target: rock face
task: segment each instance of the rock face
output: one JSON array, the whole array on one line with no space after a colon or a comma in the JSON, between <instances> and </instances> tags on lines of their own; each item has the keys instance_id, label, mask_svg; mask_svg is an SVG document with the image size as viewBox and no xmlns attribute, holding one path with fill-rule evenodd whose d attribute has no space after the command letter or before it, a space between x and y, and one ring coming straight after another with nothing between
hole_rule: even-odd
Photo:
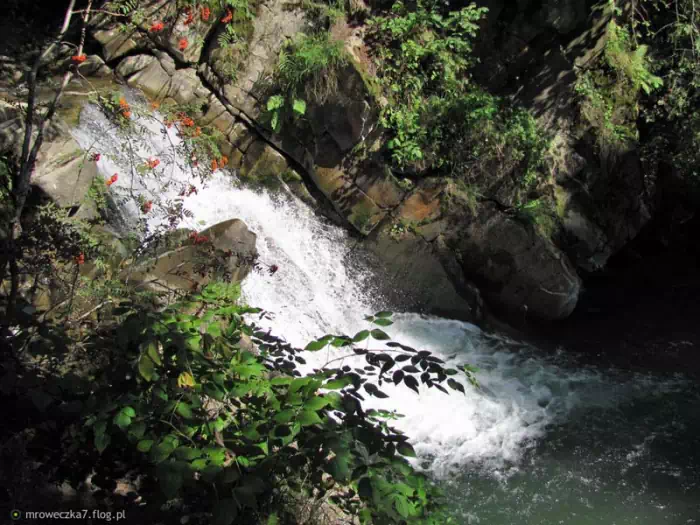
<instances>
[{"instance_id":1,"label":"rock face","mask_svg":"<svg viewBox=\"0 0 700 525\"><path fill-rule=\"evenodd\" d=\"M590 66L601 56L608 38L607 28L612 14L610 6L585 0L556 0L537 2L530 0L514 3L493 0L487 3L491 13L475 47L483 65L477 68L477 77L493 91L512 94L538 117L540 124L554 136L549 165L553 175L560 226L557 243L579 269L590 273L603 268L610 257L638 235L651 216L650 192L644 177L638 153L632 150L623 150L612 156L602 155L591 142L595 131L590 123L580 122L577 105L579 98L574 89L578 69ZM633 6L632 2L621 5L625 10ZM510 88L517 85L517 94Z\"/></svg>"},{"instance_id":2,"label":"rock face","mask_svg":"<svg viewBox=\"0 0 700 525\"><path fill-rule=\"evenodd\" d=\"M590 272L603 268L610 257L635 238L651 218L649 199L640 160L636 152L630 151L617 160L609 173L605 173L595 166L584 169L579 172L568 173L559 178L559 186L563 189L558 196L564 235L562 244L578 266L584 270Z\"/></svg>"}]
</instances>

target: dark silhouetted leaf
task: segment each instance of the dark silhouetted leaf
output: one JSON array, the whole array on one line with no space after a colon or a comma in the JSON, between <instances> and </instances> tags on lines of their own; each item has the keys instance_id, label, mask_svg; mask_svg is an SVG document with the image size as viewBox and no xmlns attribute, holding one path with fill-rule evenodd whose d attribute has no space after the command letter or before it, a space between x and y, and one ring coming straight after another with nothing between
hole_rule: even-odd
<instances>
[{"instance_id":1,"label":"dark silhouetted leaf","mask_svg":"<svg viewBox=\"0 0 700 525\"><path fill-rule=\"evenodd\" d=\"M371 481L368 477L364 477L359 481L358 486L358 493L362 499L369 500L371 501L373 492Z\"/></svg>"},{"instance_id":2,"label":"dark silhouetted leaf","mask_svg":"<svg viewBox=\"0 0 700 525\"><path fill-rule=\"evenodd\" d=\"M455 380L450 378L449 380L448 378L448 384L452 389L465 393L465 390L463 385Z\"/></svg>"},{"instance_id":3,"label":"dark silhouetted leaf","mask_svg":"<svg viewBox=\"0 0 700 525\"><path fill-rule=\"evenodd\" d=\"M402 442L397 444L396 448L399 453L404 456L411 457L416 457L415 451L411 445L407 442Z\"/></svg>"},{"instance_id":4,"label":"dark silhouetted leaf","mask_svg":"<svg viewBox=\"0 0 700 525\"><path fill-rule=\"evenodd\" d=\"M417 393L419 393L418 385L418 381L412 376L405 376L404 378L404 382L406 385Z\"/></svg>"}]
</instances>

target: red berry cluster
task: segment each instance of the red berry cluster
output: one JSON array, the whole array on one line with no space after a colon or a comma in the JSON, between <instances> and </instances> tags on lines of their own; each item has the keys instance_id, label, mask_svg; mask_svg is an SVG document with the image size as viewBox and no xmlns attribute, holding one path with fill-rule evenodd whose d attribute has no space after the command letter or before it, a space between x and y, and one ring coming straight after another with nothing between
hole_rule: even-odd
<instances>
[{"instance_id":1,"label":"red berry cluster","mask_svg":"<svg viewBox=\"0 0 700 525\"><path fill-rule=\"evenodd\" d=\"M199 235L197 232L192 232L189 237L193 242L195 245L204 243L209 241L208 237L203 235Z\"/></svg>"}]
</instances>

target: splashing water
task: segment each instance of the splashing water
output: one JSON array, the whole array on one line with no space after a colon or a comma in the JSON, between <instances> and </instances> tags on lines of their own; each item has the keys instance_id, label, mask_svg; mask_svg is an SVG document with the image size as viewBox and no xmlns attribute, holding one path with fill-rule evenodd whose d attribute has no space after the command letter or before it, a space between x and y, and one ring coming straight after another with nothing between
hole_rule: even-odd
<instances>
[{"instance_id":1,"label":"splashing water","mask_svg":"<svg viewBox=\"0 0 700 525\"><path fill-rule=\"evenodd\" d=\"M700 509L690 496L700 488L700 454L696 435L700 435L700 417L688 415L688 403L700 401L699 393L682 379L664 381L643 376L576 368L564 358L544 357L535 349L501 337L483 334L476 326L461 322L407 313L394 315L394 325L387 330L394 339L415 348L431 350L450 364L469 363L479 368L480 391L467 386L465 395L449 395L421 388L420 396L403 387L381 387L391 396L385 400L372 400L372 406L396 410L406 416L396 425L409 433L419 456L418 465L442 480L454 503L455 514L462 523L515 524L667 524L694 523ZM326 333L352 335L368 326L363 316L388 306L366 286L369 275L359 267L350 272L346 265L353 242L344 230L321 219L288 192L255 191L241 186L234 175L218 171L206 183L194 182L199 192L184 201L192 216L179 226L200 230L230 218L241 218L256 235L261 263L280 267L274 275L253 271L243 283L244 300L273 314L266 326L298 347ZM103 114L95 106L86 106L74 135L83 148L93 147L104 154L97 165L105 177L130 171L118 160L122 143ZM141 157L162 157L181 141L174 130L164 131L156 122L140 121L151 134L137 148ZM135 192L176 199L176 190L162 190L161 184L120 176L114 188L134 186ZM664 445L682 439L694 444L696 452L684 455L692 468L663 452ZM167 161L163 167L175 181L190 182L188 175ZM324 352L310 355L310 366L320 366L331 357ZM164 219L154 216L148 219L151 228L161 225ZM133 217L138 211L133 205L124 208L124 214ZM662 488L650 487L650 478ZM669 412L675 414L671 422L666 421Z\"/></svg>"}]
</instances>

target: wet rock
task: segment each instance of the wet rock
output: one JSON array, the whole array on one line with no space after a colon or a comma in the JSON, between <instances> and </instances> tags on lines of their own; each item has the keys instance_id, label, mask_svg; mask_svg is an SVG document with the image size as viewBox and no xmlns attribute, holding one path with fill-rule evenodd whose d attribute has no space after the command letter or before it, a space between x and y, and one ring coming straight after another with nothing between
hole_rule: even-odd
<instances>
[{"instance_id":1,"label":"wet rock","mask_svg":"<svg viewBox=\"0 0 700 525\"><path fill-rule=\"evenodd\" d=\"M136 73L159 61L154 56L145 54L141 55L131 56L126 58L120 62L116 69L117 73L124 78L128 78Z\"/></svg>"},{"instance_id":2,"label":"wet rock","mask_svg":"<svg viewBox=\"0 0 700 525\"><path fill-rule=\"evenodd\" d=\"M133 30L129 32L123 32L115 28L104 27L102 24L107 24L112 23L106 18L102 21L97 23L92 33L93 37L102 45L102 55L105 61L109 62L129 54L136 50L147 48L147 40L144 35L137 30Z\"/></svg>"},{"instance_id":3,"label":"wet rock","mask_svg":"<svg viewBox=\"0 0 700 525\"><path fill-rule=\"evenodd\" d=\"M167 73L172 75L168 95L180 104L187 104L195 100L198 96L198 92L203 88L202 83L197 74L196 70L191 68L182 69L171 72L164 68ZM161 66L163 66L163 62L161 59Z\"/></svg>"},{"instance_id":4,"label":"wet rock","mask_svg":"<svg viewBox=\"0 0 700 525\"><path fill-rule=\"evenodd\" d=\"M268 144L261 140L256 140L246 151L240 170L241 177L257 181L264 181L278 178L287 170L288 166L287 159Z\"/></svg>"}]
</instances>

